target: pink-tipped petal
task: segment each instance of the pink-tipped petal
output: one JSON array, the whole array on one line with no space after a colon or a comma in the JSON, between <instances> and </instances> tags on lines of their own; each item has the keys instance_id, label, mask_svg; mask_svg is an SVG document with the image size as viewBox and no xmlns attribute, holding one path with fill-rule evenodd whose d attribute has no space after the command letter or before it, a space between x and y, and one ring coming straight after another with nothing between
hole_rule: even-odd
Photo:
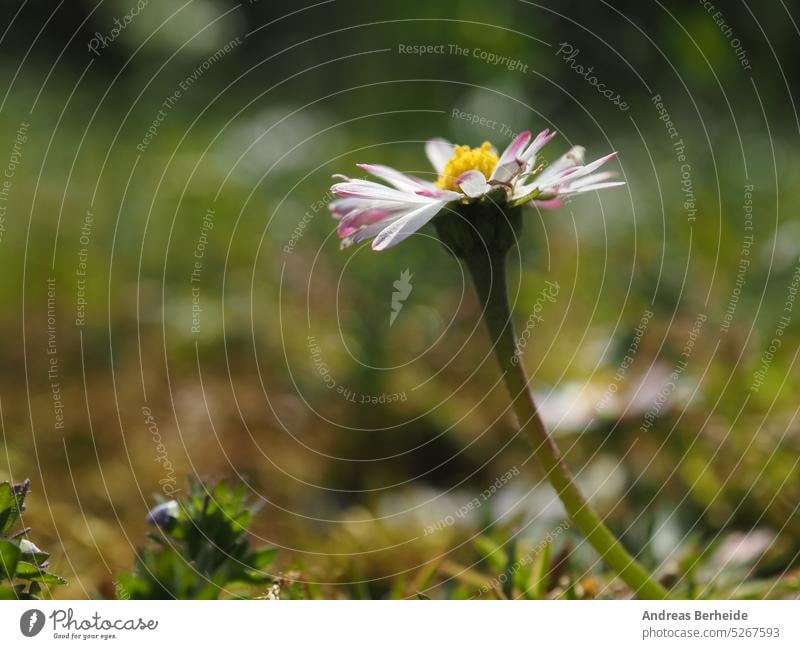
<instances>
[{"instance_id":1,"label":"pink-tipped petal","mask_svg":"<svg viewBox=\"0 0 800 649\"><path fill-rule=\"evenodd\" d=\"M528 204L540 209L551 210L557 209L562 206L562 202L560 198L557 197L546 200L531 200Z\"/></svg>"},{"instance_id":2,"label":"pink-tipped petal","mask_svg":"<svg viewBox=\"0 0 800 649\"><path fill-rule=\"evenodd\" d=\"M359 198L370 200L379 200L392 201L402 203L424 203L430 200L411 192L405 192L376 182L364 180L353 180L355 181L345 182L334 184L331 188L331 192L337 196Z\"/></svg>"},{"instance_id":3,"label":"pink-tipped petal","mask_svg":"<svg viewBox=\"0 0 800 649\"><path fill-rule=\"evenodd\" d=\"M541 190L549 189L549 188L557 186L567 186L572 179L575 178L580 177L580 167L572 167L557 173L551 174L547 177L543 174L531 185Z\"/></svg>"},{"instance_id":4,"label":"pink-tipped petal","mask_svg":"<svg viewBox=\"0 0 800 649\"><path fill-rule=\"evenodd\" d=\"M433 202L428 205L421 207L398 219L386 228L381 231L375 238L372 245L372 250L381 251L389 248L398 244L420 229L439 213L442 208L442 203L438 202Z\"/></svg>"},{"instance_id":5,"label":"pink-tipped petal","mask_svg":"<svg viewBox=\"0 0 800 649\"><path fill-rule=\"evenodd\" d=\"M501 163L516 159L531 139L532 133L526 130L518 134L506 148L500 158L499 163Z\"/></svg>"},{"instance_id":6,"label":"pink-tipped petal","mask_svg":"<svg viewBox=\"0 0 800 649\"><path fill-rule=\"evenodd\" d=\"M544 169L535 179L534 184L538 185L543 184L552 184L553 180L559 177L566 171L573 168L578 167L583 163L585 150L582 146L574 146L557 160Z\"/></svg>"},{"instance_id":7,"label":"pink-tipped petal","mask_svg":"<svg viewBox=\"0 0 800 649\"><path fill-rule=\"evenodd\" d=\"M397 211L385 209L366 209L362 210L353 210L341 219L337 228L340 238L344 238L350 236L361 227L383 221L396 214Z\"/></svg>"},{"instance_id":8,"label":"pink-tipped petal","mask_svg":"<svg viewBox=\"0 0 800 649\"><path fill-rule=\"evenodd\" d=\"M507 183L523 169L524 165L524 161L519 157L527 144L531 138L531 131L523 131L515 137L500 157L496 166L489 180L499 183Z\"/></svg>"},{"instance_id":9,"label":"pink-tipped petal","mask_svg":"<svg viewBox=\"0 0 800 649\"><path fill-rule=\"evenodd\" d=\"M353 198L349 197L334 200L328 205L334 219L340 219L345 218L353 212L358 212L370 209L385 209L390 211L394 211L408 207L413 207L417 204L401 203L394 201L370 200L359 198Z\"/></svg>"},{"instance_id":10,"label":"pink-tipped petal","mask_svg":"<svg viewBox=\"0 0 800 649\"><path fill-rule=\"evenodd\" d=\"M373 238L388 227L391 223L396 221L398 219L394 218L389 222L381 222L374 224L363 226L350 236L343 239L349 242L347 245L354 243L361 243Z\"/></svg>"},{"instance_id":11,"label":"pink-tipped petal","mask_svg":"<svg viewBox=\"0 0 800 649\"><path fill-rule=\"evenodd\" d=\"M531 144L520 156L521 159L526 162L533 161L540 150L550 141L555 137L557 133L556 131L550 132L548 128L539 133Z\"/></svg>"}]
</instances>

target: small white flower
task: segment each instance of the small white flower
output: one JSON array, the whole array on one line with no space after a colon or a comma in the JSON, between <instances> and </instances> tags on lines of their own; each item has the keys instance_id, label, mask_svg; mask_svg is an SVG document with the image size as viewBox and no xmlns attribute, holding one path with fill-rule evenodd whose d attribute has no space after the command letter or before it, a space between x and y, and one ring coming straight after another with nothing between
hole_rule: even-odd
<instances>
[{"instance_id":1,"label":"small white flower","mask_svg":"<svg viewBox=\"0 0 800 649\"><path fill-rule=\"evenodd\" d=\"M34 543L26 539L21 539L19 545L20 551L24 554L44 554L42 550L37 547Z\"/></svg>"},{"instance_id":2,"label":"small white flower","mask_svg":"<svg viewBox=\"0 0 800 649\"><path fill-rule=\"evenodd\" d=\"M584 148L577 145L548 167L537 163L537 153L557 134L546 129L533 138L530 131L521 132L500 155L487 141L481 147L457 146L439 138L428 141L425 148L427 156L438 175L437 181L432 183L382 165L359 164L360 168L387 183L336 176L341 180L330 189L338 198L330 203L332 214L339 222L337 230L343 247L371 239L373 250L383 250L398 244L433 219L447 204L486 200L488 194L492 192L492 200L512 206L530 204L549 209L559 207L562 197L622 185L622 182L609 182L613 172L594 172L617 153L612 153L584 166Z\"/></svg>"}]
</instances>

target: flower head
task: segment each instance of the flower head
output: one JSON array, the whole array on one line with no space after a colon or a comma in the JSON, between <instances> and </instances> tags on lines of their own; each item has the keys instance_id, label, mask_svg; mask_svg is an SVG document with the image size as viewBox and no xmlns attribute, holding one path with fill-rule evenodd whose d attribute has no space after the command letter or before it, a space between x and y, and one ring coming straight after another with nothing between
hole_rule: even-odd
<instances>
[{"instance_id":1,"label":"flower head","mask_svg":"<svg viewBox=\"0 0 800 649\"><path fill-rule=\"evenodd\" d=\"M490 177L497 166L499 158L491 143L485 142L478 148L471 148L467 145L456 146L453 155L446 164L435 184L439 189L448 189L456 191L459 189L458 182L464 173L471 171L480 171L485 178Z\"/></svg>"},{"instance_id":2,"label":"flower head","mask_svg":"<svg viewBox=\"0 0 800 649\"><path fill-rule=\"evenodd\" d=\"M360 164L360 168L385 182L349 178L341 175L331 189L338 198L329 204L333 217L339 221L337 231L344 246L372 239L372 249L383 250L398 244L437 216L446 205L489 201L500 206L514 207L529 204L545 208L560 207L562 197L625 184L611 181L612 172L594 172L617 153L613 153L584 165L584 148L577 145L549 166L538 158L539 151L557 134L546 129L533 138L530 131L521 132L500 155L488 141L475 149L465 145L457 146L438 138L427 142L425 151L438 176L436 182L430 182L382 165Z\"/></svg>"}]
</instances>

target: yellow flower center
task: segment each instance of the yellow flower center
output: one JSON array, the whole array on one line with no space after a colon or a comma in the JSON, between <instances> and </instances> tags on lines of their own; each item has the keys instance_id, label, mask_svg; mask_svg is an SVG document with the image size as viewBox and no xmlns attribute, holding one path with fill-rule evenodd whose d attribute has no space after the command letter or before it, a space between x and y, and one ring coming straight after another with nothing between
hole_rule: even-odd
<instances>
[{"instance_id":1,"label":"yellow flower center","mask_svg":"<svg viewBox=\"0 0 800 649\"><path fill-rule=\"evenodd\" d=\"M467 145L456 146L454 155L447 163L441 175L436 182L437 188L458 191L455 180L463 173L470 170L479 170L488 179L497 165L499 159L489 142L485 142L478 148L471 148Z\"/></svg>"}]
</instances>

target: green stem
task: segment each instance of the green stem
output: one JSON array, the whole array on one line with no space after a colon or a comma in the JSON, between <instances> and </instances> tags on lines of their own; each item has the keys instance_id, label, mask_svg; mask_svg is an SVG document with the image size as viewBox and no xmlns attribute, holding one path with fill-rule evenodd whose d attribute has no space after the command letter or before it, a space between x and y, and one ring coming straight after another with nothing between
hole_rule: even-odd
<instances>
[{"instance_id":1,"label":"green stem","mask_svg":"<svg viewBox=\"0 0 800 649\"><path fill-rule=\"evenodd\" d=\"M506 254L499 252L490 255L484 254L472 254L464 257L483 308L483 313L517 418L533 449L533 453L564 506L572 521L600 556L633 591L640 599L664 599L668 596L665 590L626 550L591 507L578 488L553 439L546 430L537 410L517 348L509 304L506 281Z\"/></svg>"}]
</instances>

